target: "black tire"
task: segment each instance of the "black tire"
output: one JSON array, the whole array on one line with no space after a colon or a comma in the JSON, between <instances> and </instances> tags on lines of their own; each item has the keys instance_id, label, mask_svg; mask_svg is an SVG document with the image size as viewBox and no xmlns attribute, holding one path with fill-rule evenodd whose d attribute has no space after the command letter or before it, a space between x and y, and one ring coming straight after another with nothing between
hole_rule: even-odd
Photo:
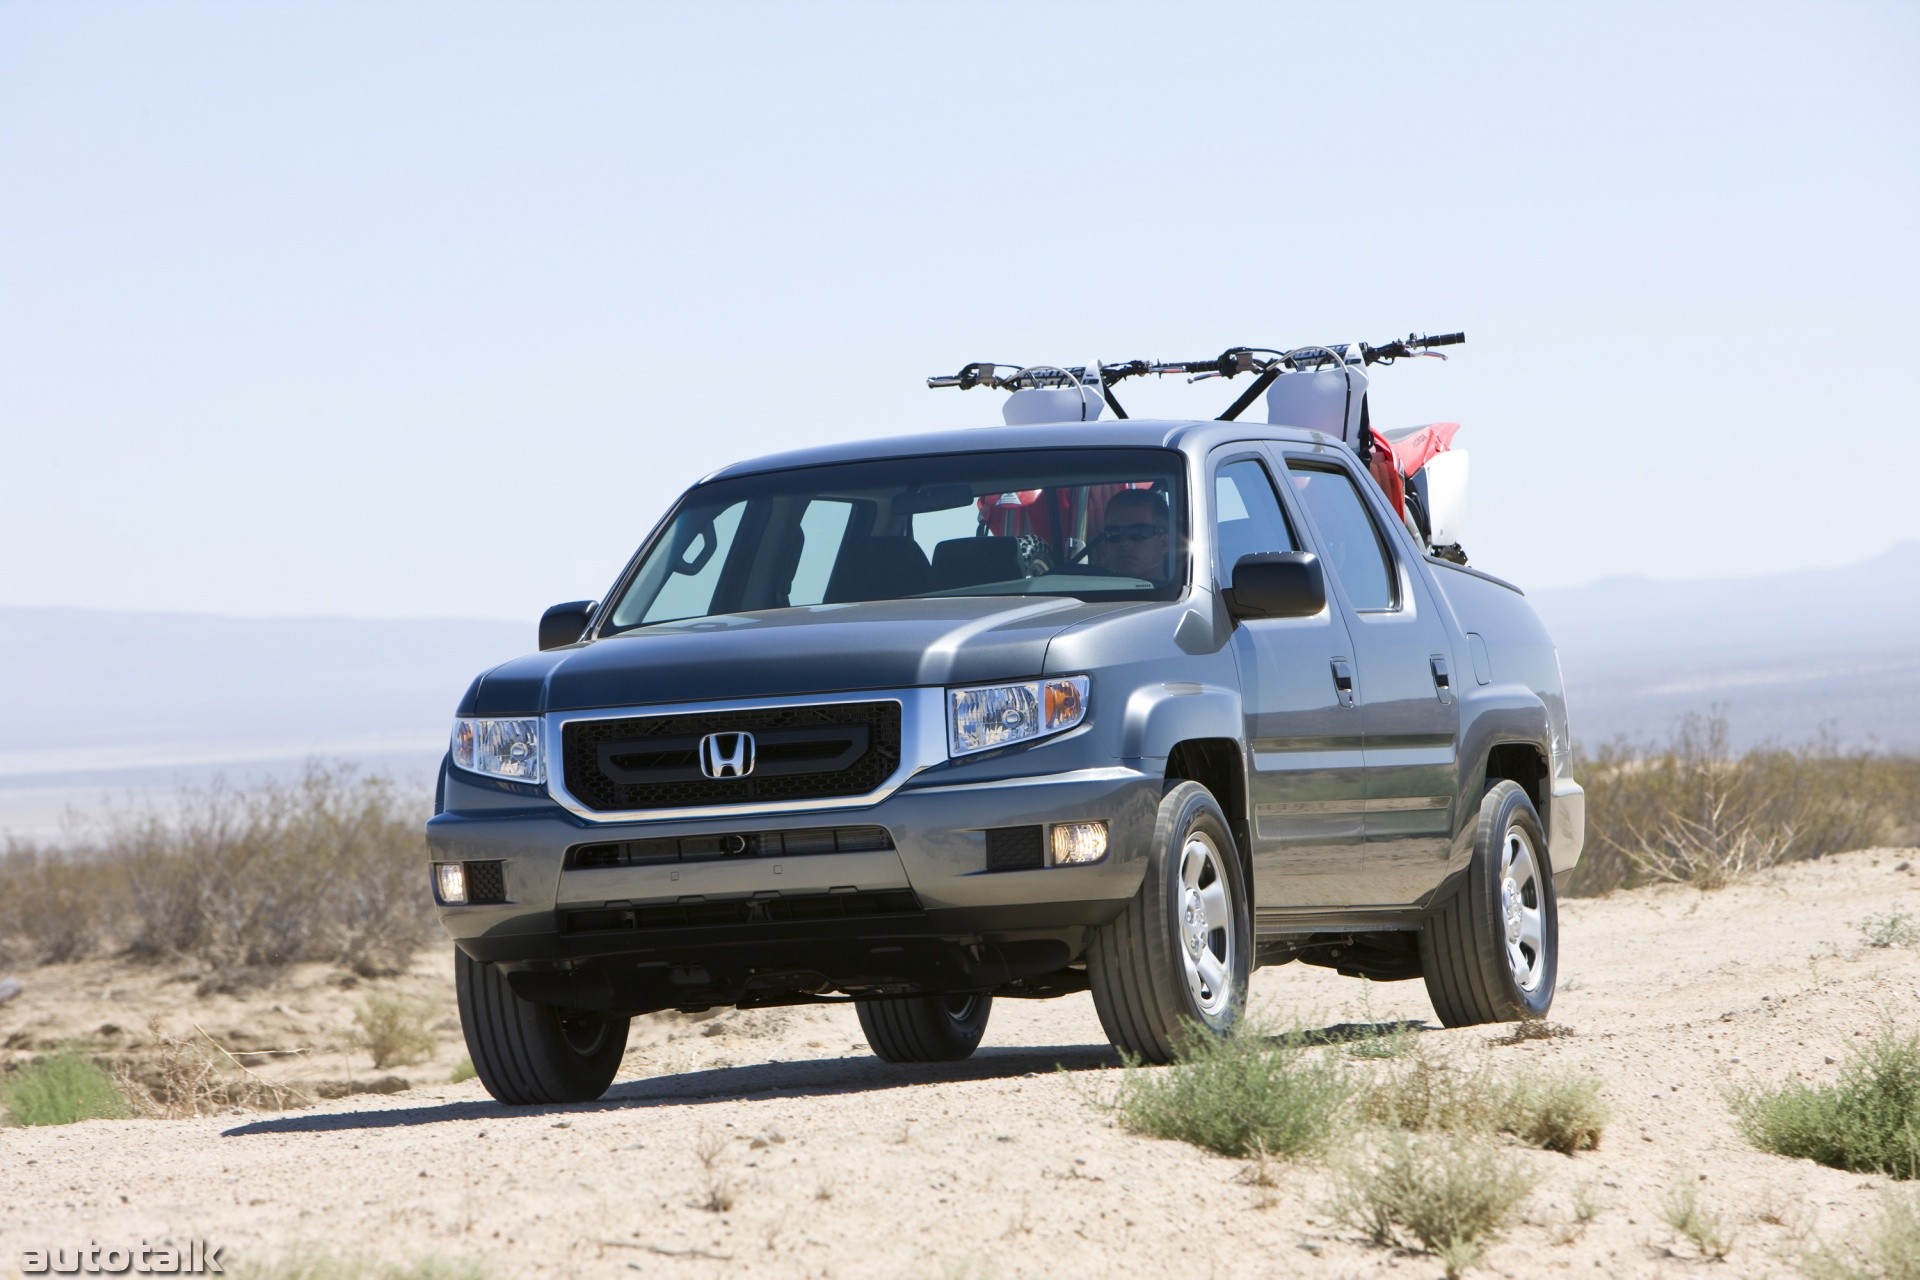
<instances>
[{"instance_id":1,"label":"black tire","mask_svg":"<svg viewBox=\"0 0 1920 1280\"><path fill-rule=\"evenodd\" d=\"M1240 856L1223 811L1206 787L1191 781L1170 786L1161 803L1148 865L1141 889L1118 918L1096 930L1087 954L1087 968L1097 1012L1112 1045L1124 1055L1151 1063L1173 1062L1188 1034L1230 1035L1243 1014L1253 952L1249 896ZM1209 917L1190 931L1187 911L1191 898L1204 893L1218 905L1219 895L1206 894L1217 881L1226 898L1225 920ZM1183 882L1182 873L1195 840L1211 846L1214 856L1195 886ZM1218 978L1209 983L1193 942L1212 955Z\"/></svg>"},{"instance_id":2,"label":"black tire","mask_svg":"<svg viewBox=\"0 0 1920 1280\"><path fill-rule=\"evenodd\" d=\"M991 1012L992 997L987 995L924 996L862 1001L855 1006L863 1032L874 1053L884 1061L899 1063L957 1061L970 1057L980 1043Z\"/></svg>"},{"instance_id":3,"label":"black tire","mask_svg":"<svg viewBox=\"0 0 1920 1280\"><path fill-rule=\"evenodd\" d=\"M1515 782L1502 780L1486 791L1478 817L1470 866L1448 898L1433 910L1419 935L1422 969L1432 1003L1443 1025L1453 1027L1544 1018L1552 1004L1557 982L1557 903L1543 828L1530 798ZM1531 873L1515 877L1515 893L1505 889L1506 868L1527 859ZM1528 977L1524 983L1516 973L1516 963L1525 966ZM1527 943L1529 912L1533 913L1532 946ZM1509 899L1516 913L1510 935ZM1517 936L1510 952L1509 936Z\"/></svg>"},{"instance_id":4,"label":"black tire","mask_svg":"<svg viewBox=\"0 0 1920 1280\"><path fill-rule=\"evenodd\" d=\"M504 974L493 964L475 961L456 949L456 987L464 1037L478 1078L493 1097L507 1105L576 1103L595 1100L605 1093L622 1061L631 1019L579 1013L532 1003L514 994Z\"/></svg>"}]
</instances>

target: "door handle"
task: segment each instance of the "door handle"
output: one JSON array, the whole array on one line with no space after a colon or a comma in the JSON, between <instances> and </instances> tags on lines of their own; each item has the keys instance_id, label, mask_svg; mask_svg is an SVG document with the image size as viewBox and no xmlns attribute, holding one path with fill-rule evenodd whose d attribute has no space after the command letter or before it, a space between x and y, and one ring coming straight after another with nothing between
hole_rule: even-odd
<instances>
[{"instance_id":1,"label":"door handle","mask_svg":"<svg viewBox=\"0 0 1920 1280\"><path fill-rule=\"evenodd\" d=\"M1430 661L1432 676L1441 703L1451 703L1453 695L1447 658L1440 655L1433 655Z\"/></svg>"},{"instance_id":2,"label":"door handle","mask_svg":"<svg viewBox=\"0 0 1920 1280\"><path fill-rule=\"evenodd\" d=\"M1335 658L1331 660L1332 676L1339 702L1342 707L1352 707L1355 701L1352 667L1346 659Z\"/></svg>"}]
</instances>

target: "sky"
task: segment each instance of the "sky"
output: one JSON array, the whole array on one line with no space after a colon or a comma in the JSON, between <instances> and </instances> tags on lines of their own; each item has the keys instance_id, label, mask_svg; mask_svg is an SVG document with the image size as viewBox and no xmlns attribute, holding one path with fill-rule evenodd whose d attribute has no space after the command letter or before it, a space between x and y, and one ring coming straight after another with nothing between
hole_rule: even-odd
<instances>
[{"instance_id":1,"label":"sky","mask_svg":"<svg viewBox=\"0 0 1920 1280\"><path fill-rule=\"evenodd\" d=\"M975 359L1074 363L1466 330L1451 360L1402 363L1374 380L1377 425L1458 420L1474 473L1464 542L1475 564L1532 587L1628 576L1723 578L1860 561L1920 532L1914 366L1920 330L1920 5L1403 5L92 3L0 1L0 507L11 535L0 555L0 603L268 615L533 617L554 601L598 596L680 489L729 461L813 443L998 422L998 393L926 390L923 379ZM1135 416L1212 417L1240 384L1126 383Z\"/></svg>"}]
</instances>

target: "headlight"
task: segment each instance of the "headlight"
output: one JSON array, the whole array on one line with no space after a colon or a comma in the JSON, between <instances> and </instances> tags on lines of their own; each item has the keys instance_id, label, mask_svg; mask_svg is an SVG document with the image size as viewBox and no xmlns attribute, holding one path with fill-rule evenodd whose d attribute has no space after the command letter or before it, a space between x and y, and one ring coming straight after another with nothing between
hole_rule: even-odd
<instances>
[{"instance_id":1,"label":"headlight","mask_svg":"<svg viewBox=\"0 0 1920 1280\"><path fill-rule=\"evenodd\" d=\"M1088 709L1089 677L1077 676L976 688L949 690L949 727L950 755L956 757L1042 737L1069 729L1081 723Z\"/></svg>"},{"instance_id":2,"label":"headlight","mask_svg":"<svg viewBox=\"0 0 1920 1280\"><path fill-rule=\"evenodd\" d=\"M537 784L545 781L540 719L531 718L509 719L477 719L459 718L454 723L451 748L452 762L459 767L486 776Z\"/></svg>"}]
</instances>

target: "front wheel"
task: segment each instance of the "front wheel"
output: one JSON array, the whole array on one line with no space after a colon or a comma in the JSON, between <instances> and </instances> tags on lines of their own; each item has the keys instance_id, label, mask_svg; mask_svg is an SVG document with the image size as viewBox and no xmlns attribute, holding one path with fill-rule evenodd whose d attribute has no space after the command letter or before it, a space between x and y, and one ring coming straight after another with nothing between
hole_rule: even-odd
<instances>
[{"instance_id":1,"label":"front wheel","mask_svg":"<svg viewBox=\"0 0 1920 1280\"><path fill-rule=\"evenodd\" d=\"M492 1097L511 1106L595 1101L605 1093L622 1062L631 1020L547 1007L518 997L496 965L474 960L456 949L456 987L463 1031L476 1074Z\"/></svg>"},{"instance_id":2,"label":"front wheel","mask_svg":"<svg viewBox=\"0 0 1920 1280\"><path fill-rule=\"evenodd\" d=\"M855 1007L864 1035L876 1055L886 1061L896 1063L954 1061L968 1059L980 1043L992 1008L991 995L936 995L862 1001Z\"/></svg>"},{"instance_id":3,"label":"front wheel","mask_svg":"<svg viewBox=\"0 0 1920 1280\"><path fill-rule=\"evenodd\" d=\"M1097 930L1087 952L1087 967L1096 1009L1112 1045L1124 1054L1152 1064L1172 1062L1190 1033L1223 1037L1235 1030L1243 1010L1252 961L1249 897L1240 859L1225 816L1211 792L1196 782L1179 782L1166 792L1159 809L1153 846L1141 889L1118 918Z\"/></svg>"},{"instance_id":4,"label":"front wheel","mask_svg":"<svg viewBox=\"0 0 1920 1280\"><path fill-rule=\"evenodd\" d=\"M1557 904L1542 826L1530 798L1515 782L1503 780L1488 790L1480 807L1470 867L1449 898L1434 910L1419 936L1422 967L1430 998L1443 1025L1451 1027L1544 1018L1556 991L1558 938Z\"/></svg>"}]
</instances>

